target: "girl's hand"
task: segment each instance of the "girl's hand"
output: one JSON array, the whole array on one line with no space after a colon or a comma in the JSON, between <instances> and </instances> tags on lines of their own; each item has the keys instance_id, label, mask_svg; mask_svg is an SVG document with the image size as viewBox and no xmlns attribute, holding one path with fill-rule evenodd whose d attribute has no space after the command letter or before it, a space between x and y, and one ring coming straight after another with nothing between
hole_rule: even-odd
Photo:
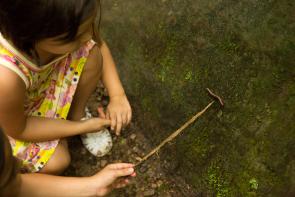
<instances>
[{"instance_id":1,"label":"girl's hand","mask_svg":"<svg viewBox=\"0 0 295 197\"><path fill-rule=\"evenodd\" d=\"M110 102L106 110L106 118L110 120L111 120L111 130L116 130L116 135L120 135L121 128L123 127L123 128L127 126L130 122L132 117L132 112L131 107L127 98L125 94L122 95L110 97Z\"/></svg>"},{"instance_id":2,"label":"girl's hand","mask_svg":"<svg viewBox=\"0 0 295 197\"><path fill-rule=\"evenodd\" d=\"M90 131L95 132L111 125L111 120L103 118L91 118L87 120L85 120L83 121L87 128L87 134Z\"/></svg>"},{"instance_id":3,"label":"girl's hand","mask_svg":"<svg viewBox=\"0 0 295 197\"><path fill-rule=\"evenodd\" d=\"M102 170L95 175L91 177L91 179L90 184L93 185L96 191L96 195L99 196L103 196L110 192L112 189L125 187L129 182L128 178L126 176L134 177L136 174L134 170L134 166L133 164L123 163L118 163L116 164L110 164L108 165ZM117 179L121 177L125 177L126 178L119 179Z\"/></svg>"}]
</instances>

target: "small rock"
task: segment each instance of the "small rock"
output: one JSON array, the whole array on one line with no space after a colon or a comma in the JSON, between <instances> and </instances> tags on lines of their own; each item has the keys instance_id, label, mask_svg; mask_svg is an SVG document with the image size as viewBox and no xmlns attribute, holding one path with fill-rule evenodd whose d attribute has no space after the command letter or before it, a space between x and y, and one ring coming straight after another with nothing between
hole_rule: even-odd
<instances>
[{"instance_id":1,"label":"small rock","mask_svg":"<svg viewBox=\"0 0 295 197\"><path fill-rule=\"evenodd\" d=\"M139 170L140 173L145 173L146 172L148 168L144 166L141 166Z\"/></svg>"},{"instance_id":2,"label":"small rock","mask_svg":"<svg viewBox=\"0 0 295 197\"><path fill-rule=\"evenodd\" d=\"M139 148L135 146L135 147L132 148L133 152L138 153L140 152Z\"/></svg>"},{"instance_id":3,"label":"small rock","mask_svg":"<svg viewBox=\"0 0 295 197\"><path fill-rule=\"evenodd\" d=\"M166 193L163 194L163 197L172 197L172 195L171 194L166 192Z\"/></svg>"},{"instance_id":4,"label":"small rock","mask_svg":"<svg viewBox=\"0 0 295 197\"><path fill-rule=\"evenodd\" d=\"M143 195L142 194L138 192L135 197L142 197Z\"/></svg>"},{"instance_id":5,"label":"small rock","mask_svg":"<svg viewBox=\"0 0 295 197\"><path fill-rule=\"evenodd\" d=\"M101 160L100 163L101 167L105 167L107 163L107 160Z\"/></svg>"},{"instance_id":6,"label":"small rock","mask_svg":"<svg viewBox=\"0 0 295 197\"><path fill-rule=\"evenodd\" d=\"M162 180L158 180L157 183L158 187L162 186L163 185L163 181Z\"/></svg>"},{"instance_id":7,"label":"small rock","mask_svg":"<svg viewBox=\"0 0 295 197\"><path fill-rule=\"evenodd\" d=\"M132 134L131 136L130 134L130 139L133 140L137 137L136 134Z\"/></svg>"},{"instance_id":8,"label":"small rock","mask_svg":"<svg viewBox=\"0 0 295 197\"><path fill-rule=\"evenodd\" d=\"M158 185L154 183L152 183L151 187L154 189L158 187Z\"/></svg>"},{"instance_id":9,"label":"small rock","mask_svg":"<svg viewBox=\"0 0 295 197\"><path fill-rule=\"evenodd\" d=\"M151 196L155 194L155 190L154 189L151 189L144 191L143 195L146 196Z\"/></svg>"},{"instance_id":10,"label":"small rock","mask_svg":"<svg viewBox=\"0 0 295 197\"><path fill-rule=\"evenodd\" d=\"M96 166L97 167L101 166L101 165L100 161L97 161Z\"/></svg>"},{"instance_id":11,"label":"small rock","mask_svg":"<svg viewBox=\"0 0 295 197\"><path fill-rule=\"evenodd\" d=\"M81 149L81 154L84 155L87 153L87 150L84 148Z\"/></svg>"},{"instance_id":12,"label":"small rock","mask_svg":"<svg viewBox=\"0 0 295 197\"><path fill-rule=\"evenodd\" d=\"M156 173L154 169L150 169L146 172L150 175L148 176L155 177L157 173Z\"/></svg>"}]
</instances>

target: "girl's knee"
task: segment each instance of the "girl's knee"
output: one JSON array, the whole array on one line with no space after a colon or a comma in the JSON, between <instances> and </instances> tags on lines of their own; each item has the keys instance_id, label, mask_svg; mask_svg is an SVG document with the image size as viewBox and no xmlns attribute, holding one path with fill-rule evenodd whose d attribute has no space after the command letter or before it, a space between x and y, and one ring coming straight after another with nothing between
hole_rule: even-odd
<instances>
[{"instance_id":1,"label":"girl's knee","mask_svg":"<svg viewBox=\"0 0 295 197\"><path fill-rule=\"evenodd\" d=\"M70 164L71 162L71 157L66 144L65 144L61 142L57 147L55 151L55 152L47 163L40 172L41 173L43 173L57 175L61 174Z\"/></svg>"},{"instance_id":2,"label":"girl's knee","mask_svg":"<svg viewBox=\"0 0 295 197\"><path fill-rule=\"evenodd\" d=\"M62 141L60 145L61 146L59 150L59 152L56 156L55 162L55 165L54 165L56 169L55 169L56 171L61 173L70 165L71 161L71 157L67 145L66 141Z\"/></svg>"},{"instance_id":3,"label":"girl's knee","mask_svg":"<svg viewBox=\"0 0 295 197\"><path fill-rule=\"evenodd\" d=\"M60 170L63 171L67 168L68 168L71 162L71 158L70 154L68 150L66 150L66 151L63 155L58 162L60 163L59 166L60 166Z\"/></svg>"},{"instance_id":4,"label":"girl's knee","mask_svg":"<svg viewBox=\"0 0 295 197\"><path fill-rule=\"evenodd\" d=\"M71 157L70 156L65 154L62 158L52 158L52 162L48 162L40 172L43 173L49 174L58 175L65 171L68 167L69 166L71 161Z\"/></svg>"}]
</instances>

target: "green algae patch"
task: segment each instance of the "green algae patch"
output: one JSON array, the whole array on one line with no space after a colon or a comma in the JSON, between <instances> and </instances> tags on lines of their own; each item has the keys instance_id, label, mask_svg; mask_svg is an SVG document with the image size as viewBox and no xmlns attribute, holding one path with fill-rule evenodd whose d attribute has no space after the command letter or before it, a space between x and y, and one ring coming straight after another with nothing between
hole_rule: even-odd
<instances>
[{"instance_id":1,"label":"green algae patch","mask_svg":"<svg viewBox=\"0 0 295 197\"><path fill-rule=\"evenodd\" d=\"M152 145L156 145L212 100L205 91L208 86L225 100L225 108L221 111L217 104L172 143L159 153L161 159L171 162L171 166L166 173L179 175L189 185L194 196L285 196L291 191L295 181L290 169L294 169L295 109L295 63L294 13L295 4L293 0L272 1L263 0L219 1L208 0L192 1L141 1L127 0L118 4L116 9L111 6L113 1L104 2L107 9L102 26L103 35L108 42L117 63L124 87L133 107L134 113L143 133L149 138Z\"/></svg>"}]
</instances>

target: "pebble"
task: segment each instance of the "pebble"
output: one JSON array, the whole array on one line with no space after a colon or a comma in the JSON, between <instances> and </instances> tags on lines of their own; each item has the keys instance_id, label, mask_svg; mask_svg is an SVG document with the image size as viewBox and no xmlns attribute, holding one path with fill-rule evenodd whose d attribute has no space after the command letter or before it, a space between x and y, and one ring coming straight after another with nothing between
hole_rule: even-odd
<instances>
[{"instance_id":1,"label":"pebble","mask_svg":"<svg viewBox=\"0 0 295 197\"><path fill-rule=\"evenodd\" d=\"M141 166L139 170L140 173L145 173L146 172L148 168L144 166Z\"/></svg>"},{"instance_id":2,"label":"pebble","mask_svg":"<svg viewBox=\"0 0 295 197\"><path fill-rule=\"evenodd\" d=\"M158 187L158 185L154 183L153 183L152 182L151 187L154 189Z\"/></svg>"},{"instance_id":3,"label":"pebble","mask_svg":"<svg viewBox=\"0 0 295 197\"><path fill-rule=\"evenodd\" d=\"M158 180L157 183L158 187L162 186L163 185L163 181L162 180Z\"/></svg>"},{"instance_id":4,"label":"pebble","mask_svg":"<svg viewBox=\"0 0 295 197\"><path fill-rule=\"evenodd\" d=\"M84 148L81 149L81 154L84 155L87 153L87 150Z\"/></svg>"},{"instance_id":5,"label":"pebble","mask_svg":"<svg viewBox=\"0 0 295 197\"><path fill-rule=\"evenodd\" d=\"M164 192L163 197L171 197L173 196L169 193L165 193Z\"/></svg>"},{"instance_id":6,"label":"pebble","mask_svg":"<svg viewBox=\"0 0 295 197\"><path fill-rule=\"evenodd\" d=\"M155 194L155 190L153 189L149 189L145 191L144 191L143 195L146 196L151 196Z\"/></svg>"},{"instance_id":7,"label":"pebble","mask_svg":"<svg viewBox=\"0 0 295 197\"><path fill-rule=\"evenodd\" d=\"M96 166L97 167L101 166L101 165L100 161L97 161Z\"/></svg>"},{"instance_id":8,"label":"pebble","mask_svg":"<svg viewBox=\"0 0 295 197\"><path fill-rule=\"evenodd\" d=\"M131 134L130 137L131 140L135 140L136 136L137 138L136 134Z\"/></svg>"},{"instance_id":9,"label":"pebble","mask_svg":"<svg viewBox=\"0 0 295 197\"><path fill-rule=\"evenodd\" d=\"M101 167L105 167L108 161L106 160L101 160L100 163Z\"/></svg>"},{"instance_id":10,"label":"pebble","mask_svg":"<svg viewBox=\"0 0 295 197\"><path fill-rule=\"evenodd\" d=\"M132 148L133 152L138 153L140 152L139 148L135 146L135 147Z\"/></svg>"}]
</instances>

